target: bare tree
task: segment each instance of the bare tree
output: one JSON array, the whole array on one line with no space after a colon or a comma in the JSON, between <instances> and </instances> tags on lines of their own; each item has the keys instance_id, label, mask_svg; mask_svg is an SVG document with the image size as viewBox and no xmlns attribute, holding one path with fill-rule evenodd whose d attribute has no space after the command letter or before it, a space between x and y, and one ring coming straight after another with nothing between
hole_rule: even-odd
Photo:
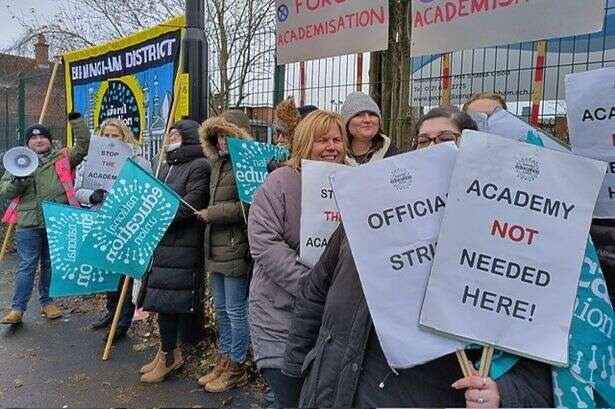
<instances>
[{"instance_id":1,"label":"bare tree","mask_svg":"<svg viewBox=\"0 0 615 409\"><path fill-rule=\"evenodd\" d=\"M411 146L408 137L412 111L409 106L410 52L410 42L408 26L409 22L411 0L390 0L389 5L390 22L389 27L389 46L387 50L370 53L370 94L379 105L384 113L384 132L396 141L397 146L407 148Z\"/></svg>"},{"instance_id":2,"label":"bare tree","mask_svg":"<svg viewBox=\"0 0 615 409\"><path fill-rule=\"evenodd\" d=\"M275 45L273 18L274 0L207 0L207 32L209 43L215 56L215 65L211 71L213 75L210 81L212 97L210 101L210 108L217 113L232 106L239 107L247 97L251 84L264 78L268 79L272 77L273 58Z\"/></svg>"},{"instance_id":3,"label":"bare tree","mask_svg":"<svg viewBox=\"0 0 615 409\"><path fill-rule=\"evenodd\" d=\"M216 113L230 107L239 107L249 94L253 83L272 76L275 42L273 13L275 0L206 0L206 34L210 47L210 108ZM25 33L18 41L3 51L23 55L31 53L33 42L40 33L45 34L53 54L61 54L72 50L89 47L131 34L183 13L185 8L185 0L72 0L59 7L53 16L42 16L33 11L23 14L9 8L13 17L24 29Z\"/></svg>"}]
</instances>

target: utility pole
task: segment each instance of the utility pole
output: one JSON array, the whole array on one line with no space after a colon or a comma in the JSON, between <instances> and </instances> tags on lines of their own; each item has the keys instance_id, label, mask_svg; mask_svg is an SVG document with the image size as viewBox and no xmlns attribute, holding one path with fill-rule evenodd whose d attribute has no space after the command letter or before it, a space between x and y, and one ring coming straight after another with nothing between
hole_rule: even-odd
<instances>
[{"instance_id":1,"label":"utility pole","mask_svg":"<svg viewBox=\"0 0 615 409\"><path fill-rule=\"evenodd\" d=\"M25 88L26 83L24 74L20 72L18 75L18 127L17 146L23 145L25 141L24 136L26 126L25 111L25 99L26 95Z\"/></svg>"},{"instance_id":2,"label":"utility pole","mask_svg":"<svg viewBox=\"0 0 615 409\"><path fill-rule=\"evenodd\" d=\"M204 0L186 0L186 6L185 10L186 20L186 33L182 45L184 53L183 68L189 75L189 119L201 122L207 118L208 112L208 45L204 31L205 21L204 6L205 8Z\"/></svg>"}]
</instances>

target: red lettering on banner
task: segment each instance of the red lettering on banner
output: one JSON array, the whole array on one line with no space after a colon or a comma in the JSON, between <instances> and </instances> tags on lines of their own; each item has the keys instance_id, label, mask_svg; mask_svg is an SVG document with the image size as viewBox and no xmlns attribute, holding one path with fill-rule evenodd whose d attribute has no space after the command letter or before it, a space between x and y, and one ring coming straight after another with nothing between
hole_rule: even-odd
<instances>
[{"instance_id":1,"label":"red lettering on banner","mask_svg":"<svg viewBox=\"0 0 615 409\"><path fill-rule=\"evenodd\" d=\"M491 235L494 236L499 235L502 239L507 237L511 240L515 242L519 242L524 241L527 235L527 244L531 246L534 239L534 236L539 234L539 231L519 225L511 225L510 227L508 222L501 223L497 218L493 223L491 231Z\"/></svg>"},{"instance_id":2,"label":"red lettering on banner","mask_svg":"<svg viewBox=\"0 0 615 409\"><path fill-rule=\"evenodd\" d=\"M322 36L335 34L347 30L356 29L378 25L382 25L386 23L386 11L384 5L377 8L370 8L339 16L331 17L326 20L298 27L277 34L277 46L281 47L297 41L307 40ZM296 0L295 5L309 8L314 0ZM335 5L332 3L341 3L347 0L321 0L321 5Z\"/></svg>"},{"instance_id":3,"label":"red lettering on banner","mask_svg":"<svg viewBox=\"0 0 615 409\"><path fill-rule=\"evenodd\" d=\"M326 221L337 222L341 222L341 216L340 212L332 211L324 211L325 219Z\"/></svg>"},{"instance_id":4,"label":"red lettering on banner","mask_svg":"<svg viewBox=\"0 0 615 409\"><path fill-rule=\"evenodd\" d=\"M462 17L466 17L472 14L484 13L501 8L512 7L518 4L520 0L451 0L438 5L426 7L415 12L414 15L413 27L418 28L433 24L448 23Z\"/></svg>"},{"instance_id":5,"label":"red lettering on banner","mask_svg":"<svg viewBox=\"0 0 615 409\"><path fill-rule=\"evenodd\" d=\"M303 11L307 10L308 11L313 12L321 8L338 4L346 3L346 0L295 0L295 10L298 15Z\"/></svg>"}]
</instances>

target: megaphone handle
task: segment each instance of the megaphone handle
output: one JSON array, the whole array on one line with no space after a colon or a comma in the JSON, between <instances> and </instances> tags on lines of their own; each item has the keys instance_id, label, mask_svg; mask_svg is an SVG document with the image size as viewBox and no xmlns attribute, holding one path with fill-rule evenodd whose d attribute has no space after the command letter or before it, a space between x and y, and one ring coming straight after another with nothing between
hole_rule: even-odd
<instances>
[{"instance_id":1,"label":"megaphone handle","mask_svg":"<svg viewBox=\"0 0 615 409\"><path fill-rule=\"evenodd\" d=\"M4 239L1 250L0 251L0 263L2 263L3 262L8 248L8 244L11 242L12 238L15 228L15 224L9 224L7 229L6 230Z\"/></svg>"}]
</instances>

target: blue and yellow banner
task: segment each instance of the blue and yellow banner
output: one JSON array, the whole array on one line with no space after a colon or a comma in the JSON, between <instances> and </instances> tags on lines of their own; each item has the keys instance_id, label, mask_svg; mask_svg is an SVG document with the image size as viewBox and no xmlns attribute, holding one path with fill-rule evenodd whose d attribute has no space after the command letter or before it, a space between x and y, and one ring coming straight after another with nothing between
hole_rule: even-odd
<instances>
[{"instance_id":1,"label":"blue and yellow banner","mask_svg":"<svg viewBox=\"0 0 615 409\"><path fill-rule=\"evenodd\" d=\"M115 41L91 48L74 51L63 55L65 75L67 110L81 112L87 120L88 128L95 133L103 121L111 117L120 117L132 131L136 140L147 148L151 145L158 146L163 136L167 119L170 113L175 90L180 80L180 54L182 30L185 25L185 18L181 16L164 23ZM67 131L67 144L72 144L70 126Z\"/></svg>"}]
</instances>

